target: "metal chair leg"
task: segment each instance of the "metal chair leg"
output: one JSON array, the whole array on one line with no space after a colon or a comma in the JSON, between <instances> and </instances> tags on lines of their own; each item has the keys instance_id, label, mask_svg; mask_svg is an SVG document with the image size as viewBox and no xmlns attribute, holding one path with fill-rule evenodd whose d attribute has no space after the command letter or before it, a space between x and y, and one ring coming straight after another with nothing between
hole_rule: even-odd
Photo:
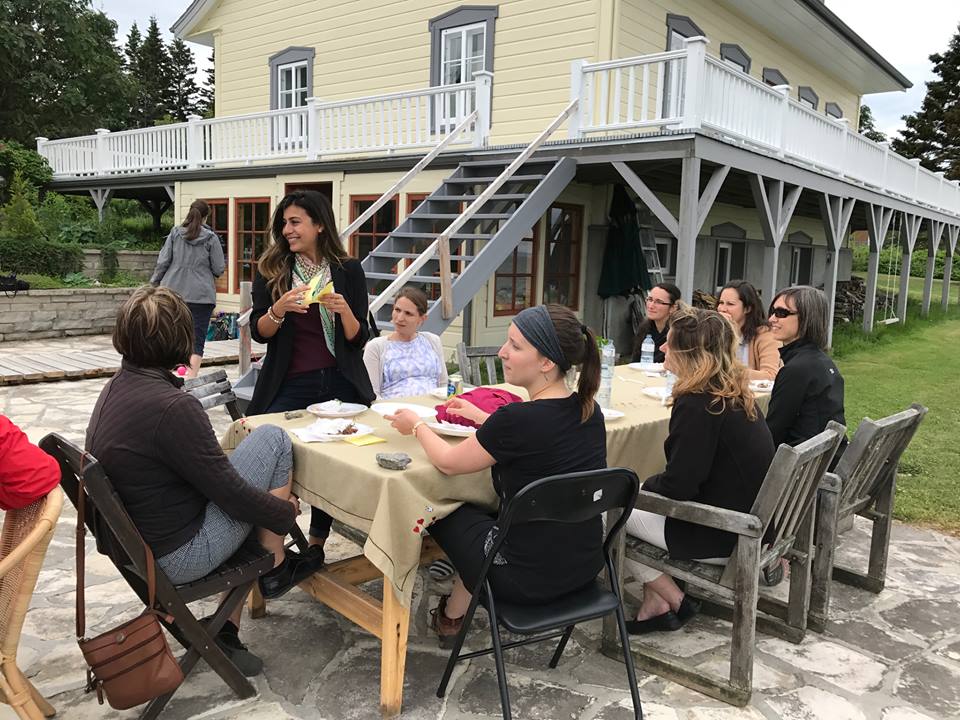
<instances>
[{"instance_id":1,"label":"metal chair leg","mask_svg":"<svg viewBox=\"0 0 960 720\"><path fill-rule=\"evenodd\" d=\"M488 611L491 629L492 642L501 702L503 720L511 720L510 702L500 636L498 619L496 613L493 599L488 597Z\"/></svg>"},{"instance_id":2,"label":"metal chair leg","mask_svg":"<svg viewBox=\"0 0 960 720\"><path fill-rule=\"evenodd\" d=\"M476 609L476 600L472 601L464 617L460 632L456 635L454 646L451 650L450 655L437 691L437 698L443 698L445 693L454 668L459 659L460 653Z\"/></svg>"},{"instance_id":3,"label":"metal chair leg","mask_svg":"<svg viewBox=\"0 0 960 720\"><path fill-rule=\"evenodd\" d=\"M628 680L634 709L634 714L635 720L642 720L643 717L642 706L639 694L632 653L630 649L629 640L629 635L626 628L625 619L621 603L616 609L616 615L622 650L626 667Z\"/></svg>"},{"instance_id":4,"label":"metal chair leg","mask_svg":"<svg viewBox=\"0 0 960 720\"><path fill-rule=\"evenodd\" d=\"M549 668L556 668L567 643L572 633L575 626L570 624L565 630L563 634L552 658L549 664Z\"/></svg>"}]
</instances>

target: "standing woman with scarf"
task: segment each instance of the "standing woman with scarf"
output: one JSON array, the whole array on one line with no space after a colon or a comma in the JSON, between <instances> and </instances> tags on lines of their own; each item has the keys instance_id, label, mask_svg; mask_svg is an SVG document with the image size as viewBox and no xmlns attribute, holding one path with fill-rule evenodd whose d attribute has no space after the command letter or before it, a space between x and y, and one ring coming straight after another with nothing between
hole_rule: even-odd
<instances>
[{"instance_id":1,"label":"standing woman with scarf","mask_svg":"<svg viewBox=\"0 0 960 720\"><path fill-rule=\"evenodd\" d=\"M414 434L433 465L446 475L473 473L489 467L494 488L504 502L532 482L556 474L606 468L605 424L595 396L600 380L600 359L594 334L567 307L550 304L525 309L516 316L499 351L506 382L525 388L530 399L501 407L488 416L462 400L448 404L450 412L468 417L480 425L475 435L454 446L438 436L410 409L387 417L401 434ZM597 517L579 524L542 522L514 527L487 574L497 599L512 603L537 605L591 584L603 566L601 518ZM460 629L497 523L497 514L466 503L449 515L430 526L430 533L459 572L450 596L444 596L434 614L433 625L443 647L451 643ZM576 391L567 386L567 374L577 364L582 369Z\"/></svg>"},{"instance_id":2,"label":"standing woman with scarf","mask_svg":"<svg viewBox=\"0 0 960 720\"><path fill-rule=\"evenodd\" d=\"M304 409L310 404L336 399L346 402L370 404L375 397L363 361L363 348L369 337L367 284L359 260L349 257L341 245L332 208L326 197L315 191L297 190L284 197L275 210L272 221L272 242L259 261L252 292L251 334L256 341L268 344L268 349L248 411L250 415ZM314 507L310 527L310 543L322 546L329 533L332 517ZM332 281L335 290L323 296L318 303L302 304L307 285L318 274L320 288Z\"/></svg>"}]
</instances>

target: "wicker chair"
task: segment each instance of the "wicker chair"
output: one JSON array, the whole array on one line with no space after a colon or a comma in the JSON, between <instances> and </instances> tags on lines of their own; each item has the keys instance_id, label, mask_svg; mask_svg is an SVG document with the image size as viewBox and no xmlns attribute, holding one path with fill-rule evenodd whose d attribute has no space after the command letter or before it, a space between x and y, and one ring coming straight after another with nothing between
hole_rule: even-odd
<instances>
[{"instance_id":1,"label":"wicker chair","mask_svg":"<svg viewBox=\"0 0 960 720\"><path fill-rule=\"evenodd\" d=\"M63 496L60 488L55 488L46 496L24 508L6 512L0 537L0 689L3 701L11 706L20 718L35 720L55 715L55 710L38 692L17 665L16 658L21 632L40 570L62 508Z\"/></svg>"}]
</instances>

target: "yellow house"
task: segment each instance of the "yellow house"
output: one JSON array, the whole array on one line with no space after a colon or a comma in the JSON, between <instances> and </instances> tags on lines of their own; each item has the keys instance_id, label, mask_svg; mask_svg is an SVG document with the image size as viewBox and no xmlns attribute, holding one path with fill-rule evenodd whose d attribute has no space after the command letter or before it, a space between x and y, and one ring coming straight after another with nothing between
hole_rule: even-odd
<instances>
[{"instance_id":1,"label":"yellow house","mask_svg":"<svg viewBox=\"0 0 960 720\"><path fill-rule=\"evenodd\" d=\"M212 204L211 224L223 241L229 267L218 288L221 307L237 308L239 283L252 278L276 202L292 187L314 187L331 197L350 252L363 258L374 308L382 324L389 319L390 296L404 281L424 284L433 298L427 329L445 332L445 344L499 344L514 313L531 304L562 301L625 348L633 342L627 318L627 289L604 302L597 293L609 229L608 212L615 185L623 185L636 203L648 267L654 278L675 282L688 300L696 289L712 292L736 276L752 281L767 298L781 286L806 283L823 286L833 302L837 281L849 276L848 231L868 229L873 259L885 242L899 242L909 256L924 222L931 246L946 248L951 261L960 228L960 187L854 132L862 94L906 89L911 83L818 0L505 0L487 6L435 0L377 2L194 0L172 28L177 36L215 49L216 117L163 127L37 142L55 170L55 190L90 193L101 207L111 196L173 201L178 218L196 197ZM450 251L452 275L441 279L439 254ZM874 327L872 304L868 299L863 327ZM874 261L867 294L877 291Z\"/></svg>"}]
</instances>

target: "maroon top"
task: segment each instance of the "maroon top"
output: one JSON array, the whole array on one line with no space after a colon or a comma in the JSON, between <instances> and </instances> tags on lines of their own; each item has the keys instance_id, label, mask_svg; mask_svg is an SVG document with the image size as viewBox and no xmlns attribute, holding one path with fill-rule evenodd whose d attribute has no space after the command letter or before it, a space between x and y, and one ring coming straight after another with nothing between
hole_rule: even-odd
<instances>
[{"instance_id":1,"label":"maroon top","mask_svg":"<svg viewBox=\"0 0 960 720\"><path fill-rule=\"evenodd\" d=\"M294 324L292 357L287 372L287 377L336 366L336 359L327 346L318 304L314 303L308 306L308 310L305 314L290 312L286 314L286 321Z\"/></svg>"}]
</instances>

